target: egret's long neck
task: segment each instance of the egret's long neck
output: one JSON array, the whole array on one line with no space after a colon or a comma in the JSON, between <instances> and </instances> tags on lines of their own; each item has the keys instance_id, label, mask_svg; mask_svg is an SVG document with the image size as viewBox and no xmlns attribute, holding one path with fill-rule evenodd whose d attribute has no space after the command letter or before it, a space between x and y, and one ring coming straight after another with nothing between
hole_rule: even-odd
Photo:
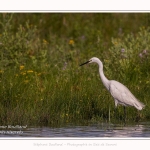
<instances>
[{"instance_id":1,"label":"egret's long neck","mask_svg":"<svg viewBox=\"0 0 150 150\"><path fill-rule=\"evenodd\" d=\"M107 89L109 90L109 81L105 76L103 70L103 65L101 61L99 60L98 64L99 66L99 71L100 77L102 81L102 82Z\"/></svg>"}]
</instances>

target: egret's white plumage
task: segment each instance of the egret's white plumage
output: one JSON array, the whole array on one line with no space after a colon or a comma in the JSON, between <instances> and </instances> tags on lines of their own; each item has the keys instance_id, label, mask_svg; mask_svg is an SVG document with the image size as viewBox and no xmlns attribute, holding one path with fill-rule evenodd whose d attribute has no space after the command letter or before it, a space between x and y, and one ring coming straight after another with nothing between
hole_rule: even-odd
<instances>
[{"instance_id":1,"label":"egret's white plumage","mask_svg":"<svg viewBox=\"0 0 150 150\"><path fill-rule=\"evenodd\" d=\"M118 104L120 104L124 106L134 106L136 109L141 110L143 109L145 105L135 98L135 96L130 92L128 88L119 82L114 80L108 80L105 76L103 72L103 64L98 58L94 57L92 58L88 61L80 65L81 66L88 63L93 63L93 62L97 63L99 67L99 71L100 77L102 81L102 82L106 88L111 94L113 97L115 101L115 106L117 107Z\"/></svg>"}]
</instances>

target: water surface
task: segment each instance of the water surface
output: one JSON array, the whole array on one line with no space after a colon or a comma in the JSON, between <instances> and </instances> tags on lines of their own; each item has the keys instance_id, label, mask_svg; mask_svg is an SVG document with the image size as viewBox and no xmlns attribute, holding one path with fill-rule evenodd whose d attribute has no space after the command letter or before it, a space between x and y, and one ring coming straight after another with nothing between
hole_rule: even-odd
<instances>
[{"instance_id":1,"label":"water surface","mask_svg":"<svg viewBox=\"0 0 150 150\"><path fill-rule=\"evenodd\" d=\"M92 124L85 126L77 126L69 125L57 128L47 127L20 127L20 128L17 126L13 128L14 127L10 127L9 129L6 127L0 128L0 137L21 137L19 138L28 137L48 137L52 138L61 137L88 137L86 138L95 137L115 137L119 138L130 137L150 137L150 122L140 122L142 123L131 125L127 125L125 126L117 124L104 123Z\"/></svg>"}]
</instances>

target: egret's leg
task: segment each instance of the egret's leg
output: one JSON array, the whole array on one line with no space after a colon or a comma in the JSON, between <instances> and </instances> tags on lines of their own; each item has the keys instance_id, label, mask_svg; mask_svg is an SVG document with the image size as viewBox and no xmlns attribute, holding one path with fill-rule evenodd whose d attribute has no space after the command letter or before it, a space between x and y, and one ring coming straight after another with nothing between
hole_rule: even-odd
<instances>
[{"instance_id":1,"label":"egret's leg","mask_svg":"<svg viewBox=\"0 0 150 150\"><path fill-rule=\"evenodd\" d=\"M140 117L140 113L138 109L137 114L135 121L138 123L139 123Z\"/></svg>"},{"instance_id":2,"label":"egret's leg","mask_svg":"<svg viewBox=\"0 0 150 150\"><path fill-rule=\"evenodd\" d=\"M117 107L118 101L115 99L114 98L115 102L115 111L114 109L115 113L115 118L117 119L118 118L117 115Z\"/></svg>"},{"instance_id":3,"label":"egret's leg","mask_svg":"<svg viewBox=\"0 0 150 150\"><path fill-rule=\"evenodd\" d=\"M124 122L126 125L126 107L124 106L123 105L124 109Z\"/></svg>"},{"instance_id":4,"label":"egret's leg","mask_svg":"<svg viewBox=\"0 0 150 150\"><path fill-rule=\"evenodd\" d=\"M110 121L110 104L109 106L109 123Z\"/></svg>"}]
</instances>

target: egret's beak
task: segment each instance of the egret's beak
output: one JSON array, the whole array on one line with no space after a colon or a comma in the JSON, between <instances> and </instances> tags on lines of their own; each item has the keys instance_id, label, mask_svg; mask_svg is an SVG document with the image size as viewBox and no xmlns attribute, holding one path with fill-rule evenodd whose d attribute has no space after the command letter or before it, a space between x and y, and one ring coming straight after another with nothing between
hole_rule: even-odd
<instances>
[{"instance_id":1,"label":"egret's beak","mask_svg":"<svg viewBox=\"0 0 150 150\"><path fill-rule=\"evenodd\" d=\"M81 66L86 64L90 62L90 60L80 65Z\"/></svg>"}]
</instances>

